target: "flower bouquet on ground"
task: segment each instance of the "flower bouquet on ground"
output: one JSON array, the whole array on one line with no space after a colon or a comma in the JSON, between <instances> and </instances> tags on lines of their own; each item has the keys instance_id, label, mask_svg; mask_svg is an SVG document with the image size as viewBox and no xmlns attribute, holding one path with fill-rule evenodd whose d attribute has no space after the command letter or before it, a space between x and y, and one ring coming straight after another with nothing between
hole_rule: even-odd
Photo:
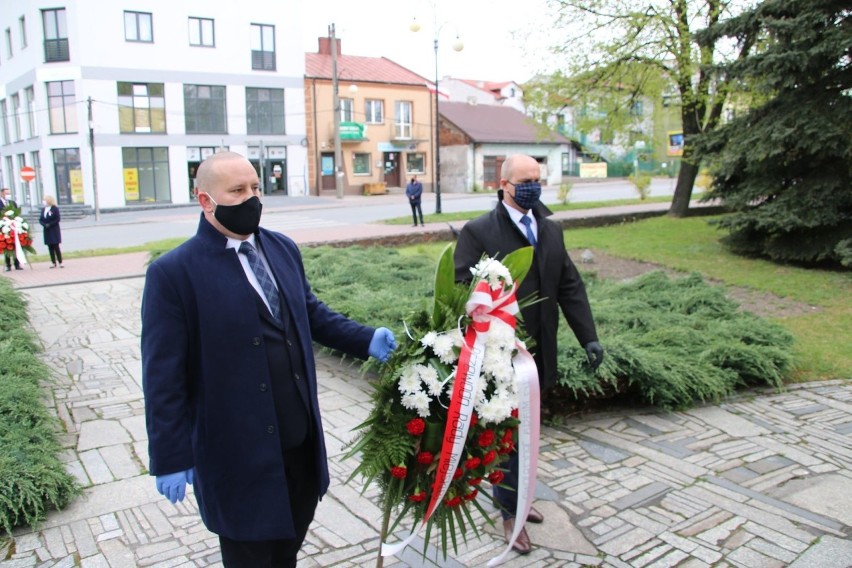
<instances>
[{"instance_id":1,"label":"flower bouquet on ground","mask_svg":"<svg viewBox=\"0 0 852 568\"><path fill-rule=\"evenodd\" d=\"M500 484L503 479L502 461L518 445L520 466L518 514L528 509L534 489L538 438L538 379L535 365L518 333L517 321L520 309L514 293L529 269L534 254L531 246L514 252L500 261L485 257L472 270L471 284L454 282L453 245L449 245L441 256L435 278L434 302L431 313L424 310L405 323L406 335L374 384L374 406L367 420L356 428L357 435L345 457L361 459L349 479L362 476L366 487L373 483L378 485L380 505L384 513L381 537L383 544L377 565L382 566L382 556L397 554L425 528L424 555L433 529L438 528L440 549L446 559L449 542L456 552L460 534L466 543L469 530L480 536L474 512L492 523L479 501L481 483ZM413 523L410 535L397 544L384 543L404 519Z\"/></svg>"},{"instance_id":2,"label":"flower bouquet on ground","mask_svg":"<svg viewBox=\"0 0 852 568\"><path fill-rule=\"evenodd\" d=\"M35 250L32 245L32 240L29 234L29 223L25 221L21 215L20 209L10 205L0 212L0 247L2 247L4 257L11 259L16 259L22 264L27 264L26 253L35 254Z\"/></svg>"}]
</instances>

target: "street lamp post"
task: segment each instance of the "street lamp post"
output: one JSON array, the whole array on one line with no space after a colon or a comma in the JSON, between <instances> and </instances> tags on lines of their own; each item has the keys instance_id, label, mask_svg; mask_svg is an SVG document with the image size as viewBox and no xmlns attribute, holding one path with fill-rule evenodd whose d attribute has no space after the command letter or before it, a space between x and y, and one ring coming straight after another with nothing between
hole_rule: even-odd
<instances>
[{"instance_id":1,"label":"street lamp post","mask_svg":"<svg viewBox=\"0 0 852 568\"><path fill-rule=\"evenodd\" d=\"M439 107L439 82L438 61L439 35L446 22L440 26L437 25L437 12L435 3L432 3L434 26L434 57L435 61L434 102L434 118L435 122L433 138L434 150L433 185L436 198L436 214L442 214L441 201L440 176L440 130ZM457 52L461 51L464 47L463 43L457 35L452 47ZM416 32L420 31L420 26L416 19L410 25L411 31Z\"/></svg>"}]
</instances>

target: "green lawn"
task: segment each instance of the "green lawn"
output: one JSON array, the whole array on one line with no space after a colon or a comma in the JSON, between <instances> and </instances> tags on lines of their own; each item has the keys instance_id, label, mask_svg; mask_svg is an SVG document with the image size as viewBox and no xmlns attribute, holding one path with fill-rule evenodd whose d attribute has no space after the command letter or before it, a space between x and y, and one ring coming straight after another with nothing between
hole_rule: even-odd
<instances>
[{"instance_id":1,"label":"green lawn","mask_svg":"<svg viewBox=\"0 0 852 568\"><path fill-rule=\"evenodd\" d=\"M661 217L617 226L569 230L564 233L568 248L596 248L620 257L657 263L682 271L695 272L730 285L768 292L817 307L814 313L776 319L796 337L796 379L852 378L852 304L852 273L785 266L762 260L745 258L731 254L719 242L721 234L712 224L713 217L677 219Z\"/></svg>"}]
</instances>

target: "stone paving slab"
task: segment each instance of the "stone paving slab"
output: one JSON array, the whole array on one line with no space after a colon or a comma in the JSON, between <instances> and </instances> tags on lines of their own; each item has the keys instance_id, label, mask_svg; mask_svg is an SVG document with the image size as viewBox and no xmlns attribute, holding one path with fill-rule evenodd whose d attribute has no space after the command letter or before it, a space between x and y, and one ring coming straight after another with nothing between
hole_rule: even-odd
<instances>
[{"instance_id":1,"label":"stone paving slab","mask_svg":"<svg viewBox=\"0 0 852 568\"><path fill-rule=\"evenodd\" d=\"M849 506L852 502L852 440L845 426L851 422L852 386L848 380L794 385L782 392L766 389L683 412L658 412L648 409L596 414L571 420L558 427L543 427L536 506L547 516L545 524L528 526L535 548L529 556L510 555L505 567L601 566L677 566L814 567L851 565ZM139 378L139 309L143 278L26 289L32 324L42 340L45 360L54 371L55 381L45 387L64 429L62 459L85 487L83 495L62 512L52 512L38 530L20 529L0 553L0 568L39 566L123 567L132 566L221 566L217 537L203 528L193 497L173 506L157 494L147 469L143 403ZM373 490L344 484L355 463L341 460L352 430L369 412L368 382L352 365L318 354L319 393L328 442L332 487L321 503L304 548L299 566L374 566L379 544L377 536L381 518ZM431 545L424 560L421 544L385 561L384 566L483 566L504 547L501 531L481 518L482 537L471 539L445 561Z\"/></svg>"}]
</instances>

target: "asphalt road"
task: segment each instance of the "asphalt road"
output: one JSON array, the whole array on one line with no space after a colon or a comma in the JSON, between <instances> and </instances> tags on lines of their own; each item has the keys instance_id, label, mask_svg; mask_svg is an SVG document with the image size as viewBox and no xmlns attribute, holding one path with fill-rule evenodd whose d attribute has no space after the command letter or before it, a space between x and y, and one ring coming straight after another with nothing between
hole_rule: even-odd
<instances>
[{"instance_id":1,"label":"asphalt road","mask_svg":"<svg viewBox=\"0 0 852 568\"><path fill-rule=\"evenodd\" d=\"M127 247L168 238L186 238L194 234L197 227L199 211L196 205L102 213L97 221L93 215L83 219L62 221L62 251L67 252L110 247ZM263 225L282 232L306 228L341 227L375 222L411 214L403 195L396 193L376 196L347 196L340 200L330 197L314 197L264 196ZM604 201L637 197L636 190L623 178L603 181L576 183L569 196L572 202ZM494 193L472 194L443 193L442 198L442 211L447 213L490 209L496 204ZM674 188L674 179L659 178L652 181L650 196L672 195ZM435 209L435 194L424 194L423 203L424 214L434 213ZM543 192L543 201L550 204L557 203L557 187L546 187ZM41 242L41 236L37 233L34 237L37 251Z\"/></svg>"}]
</instances>

